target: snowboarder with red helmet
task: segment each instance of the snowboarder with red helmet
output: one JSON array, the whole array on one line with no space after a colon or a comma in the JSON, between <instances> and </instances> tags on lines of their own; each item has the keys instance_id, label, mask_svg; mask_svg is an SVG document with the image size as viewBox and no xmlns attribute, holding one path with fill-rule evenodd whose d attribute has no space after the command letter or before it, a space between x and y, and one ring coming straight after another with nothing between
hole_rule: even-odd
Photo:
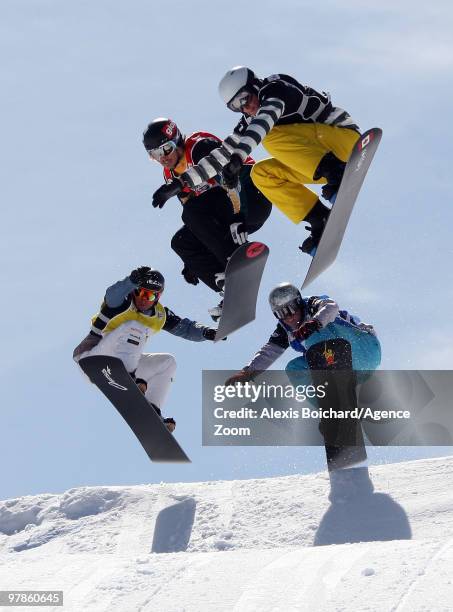
<instances>
[{"instance_id":1,"label":"snowboarder with red helmet","mask_svg":"<svg viewBox=\"0 0 453 612\"><path fill-rule=\"evenodd\" d=\"M226 263L236 248L247 241L248 235L258 230L268 218L272 207L270 203L253 184L250 175L254 160L247 156L241 169L238 185L228 189L217 175L207 178L203 184L195 187L184 186L179 179L181 175L223 144L214 134L206 132L196 132L187 137L183 136L175 122L167 118L158 118L149 124L143 135L143 144L150 158L163 166L165 184L154 193L152 205L156 208L162 208L168 199L176 195L183 206L182 215L183 227L178 230L171 240L172 248L184 262L182 273L188 283L196 285L200 280L217 293L222 292ZM209 311L215 321L221 316L221 303Z\"/></svg>"}]
</instances>

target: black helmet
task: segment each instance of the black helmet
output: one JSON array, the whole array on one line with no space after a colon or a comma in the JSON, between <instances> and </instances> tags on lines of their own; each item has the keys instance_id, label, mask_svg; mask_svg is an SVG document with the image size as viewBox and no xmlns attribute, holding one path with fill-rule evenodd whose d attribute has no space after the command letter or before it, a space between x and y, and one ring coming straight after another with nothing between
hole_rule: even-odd
<instances>
[{"instance_id":1,"label":"black helmet","mask_svg":"<svg viewBox=\"0 0 453 612\"><path fill-rule=\"evenodd\" d=\"M272 290L269 296L269 302L272 312L277 318L281 319L291 314L294 314L298 308L305 309L300 291L293 285L288 282L283 282Z\"/></svg>"},{"instance_id":2,"label":"black helmet","mask_svg":"<svg viewBox=\"0 0 453 612\"><path fill-rule=\"evenodd\" d=\"M160 147L166 143L171 142L176 146L178 146L183 143L183 138L176 124L170 118L157 118L149 124L143 134L143 142L145 149L149 152Z\"/></svg>"},{"instance_id":3,"label":"black helmet","mask_svg":"<svg viewBox=\"0 0 453 612\"><path fill-rule=\"evenodd\" d=\"M140 282L139 287L158 292L160 293L163 292L165 285L165 281L164 277L158 270L151 268L146 278Z\"/></svg>"}]
</instances>

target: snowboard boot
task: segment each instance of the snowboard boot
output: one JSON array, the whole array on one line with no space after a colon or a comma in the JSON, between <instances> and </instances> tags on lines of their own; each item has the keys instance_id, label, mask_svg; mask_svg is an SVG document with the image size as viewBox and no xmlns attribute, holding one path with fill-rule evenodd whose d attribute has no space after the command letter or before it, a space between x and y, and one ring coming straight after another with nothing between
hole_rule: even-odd
<instances>
[{"instance_id":1,"label":"snowboard boot","mask_svg":"<svg viewBox=\"0 0 453 612\"><path fill-rule=\"evenodd\" d=\"M362 501L363 499L372 495L374 490L373 484L369 476L368 467L358 467L356 468L347 468L334 470L329 472L330 486L329 501L333 504L344 504L352 502Z\"/></svg>"},{"instance_id":2,"label":"snowboard boot","mask_svg":"<svg viewBox=\"0 0 453 612\"><path fill-rule=\"evenodd\" d=\"M170 433L171 433L175 430L176 424L175 420L171 417L167 418L163 418L161 412L160 408L156 405L148 400L147 401L151 408L154 409L163 422ZM135 381L140 391L145 395L147 388L147 383L142 379L137 378Z\"/></svg>"},{"instance_id":3,"label":"snowboard boot","mask_svg":"<svg viewBox=\"0 0 453 612\"><path fill-rule=\"evenodd\" d=\"M225 272L215 273L215 282L221 293L223 291L225 283Z\"/></svg>"},{"instance_id":4,"label":"snowboard boot","mask_svg":"<svg viewBox=\"0 0 453 612\"><path fill-rule=\"evenodd\" d=\"M142 393L145 394L147 389L147 383L144 379L138 378L136 378L135 373L136 372L134 372L130 374L134 381L137 386Z\"/></svg>"},{"instance_id":5,"label":"snowboard boot","mask_svg":"<svg viewBox=\"0 0 453 612\"><path fill-rule=\"evenodd\" d=\"M220 303L207 311L210 315L213 321L216 322L221 318L223 306L223 299L219 302Z\"/></svg>"},{"instance_id":6,"label":"snowboard boot","mask_svg":"<svg viewBox=\"0 0 453 612\"><path fill-rule=\"evenodd\" d=\"M310 230L310 234L299 248L303 252L313 256L319 243L330 213L330 209L328 208L318 200L307 215L304 220L308 222L311 225L304 227L308 230Z\"/></svg>"},{"instance_id":7,"label":"snowboard boot","mask_svg":"<svg viewBox=\"0 0 453 612\"><path fill-rule=\"evenodd\" d=\"M171 417L164 418L159 407L153 403L149 401L148 402L150 406L150 407L154 409L162 421L165 425L167 429L172 434L176 427L176 423L174 419Z\"/></svg>"},{"instance_id":8,"label":"snowboard boot","mask_svg":"<svg viewBox=\"0 0 453 612\"><path fill-rule=\"evenodd\" d=\"M321 160L313 176L314 181L324 178L328 181L322 188L322 197L334 204L342 179L346 165L346 163L342 161L331 152L328 152Z\"/></svg>"},{"instance_id":9,"label":"snowboard boot","mask_svg":"<svg viewBox=\"0 0 453 612\"><path fill-rule=\"evenodd\" d=\"M208 310L208 312L215 323L220 319L222 313L223 303L223 298L218 305ZM219 292L222 299L224 295L223 291L225 283L225 272L215 273L215 282L220 291Z\"/></svg>"}]
</instances>

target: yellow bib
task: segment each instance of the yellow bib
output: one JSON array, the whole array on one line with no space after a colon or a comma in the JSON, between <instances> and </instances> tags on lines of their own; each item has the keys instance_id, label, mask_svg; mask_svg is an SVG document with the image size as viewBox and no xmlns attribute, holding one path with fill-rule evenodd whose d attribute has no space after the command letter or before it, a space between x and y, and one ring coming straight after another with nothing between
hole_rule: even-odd
<instances>
[{"instance_id":1,"label":"yellow bib","mask_svg":"<svg viewBox=\"0 0 453 612\"><path fill-rule=\"evenodd\" d=\"M166 313L164 308L159 302L155 307L155 311L153 315L147 315L137 310L133 302L132 301L127 310L111 318L105 327L102 331L103 335L107 334L114 330L127 321L135 320L150 329L151 335L160 332L165 323L166 319ZM97 314L92 320L93 324L98 315Z\"/></svg>"}]
</instances>

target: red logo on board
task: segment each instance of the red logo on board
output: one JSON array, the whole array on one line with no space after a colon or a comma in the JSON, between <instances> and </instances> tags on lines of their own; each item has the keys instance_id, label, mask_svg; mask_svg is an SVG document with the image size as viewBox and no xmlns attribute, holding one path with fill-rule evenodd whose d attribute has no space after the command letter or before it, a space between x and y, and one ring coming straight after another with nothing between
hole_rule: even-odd
<instances>
[{"instance_id":1,"label":"red logo on board","mask_svg":"<svg viewBox=\"0 0 453 612\"><path fill-rule=\"evenodd\" d=\"M256 257L262 253L265 249L266 248L264 244L259 242L252 242L248 247L246 251L246 255L248 258L252 258Z\"/></svg>"},{"instance_id":2,"label":"red logo on board","mask_svg":"<svg viewBox=\"0 0 453 612\"><path fill-rule=\"evenodd\" d=\"M359 150L363 150L373 139L374 138L374 134L371 132L364 137L359 144Z\"/></svg>"}]
</instances>

